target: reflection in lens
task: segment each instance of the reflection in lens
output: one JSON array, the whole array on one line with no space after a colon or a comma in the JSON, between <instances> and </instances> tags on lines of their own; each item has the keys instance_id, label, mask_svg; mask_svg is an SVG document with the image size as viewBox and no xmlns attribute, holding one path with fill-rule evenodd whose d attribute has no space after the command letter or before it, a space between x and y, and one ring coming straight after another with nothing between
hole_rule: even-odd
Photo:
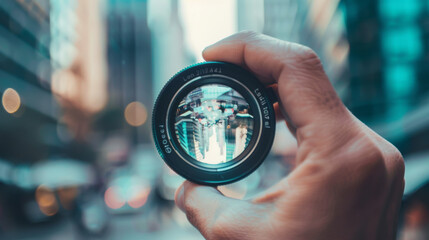
<instances>
[{"instance_id":1,"label":"reflection in lens","mask_svg":"<svg viewBox=\"0 0 429 240\"><path fill-rule=\"evenodd\" d=\"M254 123L252 115L247 102L238 92L227 86L219 84L209 84L197 88L189 93L180 103L177 110L175 127L178 140L180 144L187 154L191 156L198 161L210 164L217 164L227 162L240 155L246 148L252 136Z\"/></svg>"}]
</instances>

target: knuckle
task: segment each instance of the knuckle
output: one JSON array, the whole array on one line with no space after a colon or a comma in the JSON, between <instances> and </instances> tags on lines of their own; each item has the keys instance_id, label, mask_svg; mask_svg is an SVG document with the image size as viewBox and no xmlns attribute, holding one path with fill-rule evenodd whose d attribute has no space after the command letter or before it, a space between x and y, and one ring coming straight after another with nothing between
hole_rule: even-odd
<instances>
[{"instance_id":1,"label":"knuckle","mask_svg":"<svg viewBox=\"0 0 429 240\"><path fill-rule=\"evenodd\" d=\"M315 51L309 47L302 45L294 43L289 43L285 44L287 50L285 51L292 53L292 55L288 54L288 55L285 59L285 64L293 64L295 72L302 73L307 73L305 74L311 73L311 75L317 75L324 74L323 66L321 60ZM293 60L291 63L291 59Z\"/></svg>"},{"instance_id":2,"label":"knuckle","mask_svg":"<svg viewBox=\"0 0 429 240\"><path fill-rule=\"evenodd\" d=\"M190 223L198 229L199 229L199 226L196 215L192 212L187 212L186 215L187 218Z\"/></svg>"},{"instance_id":3,"label":"knuckle","mask_svg":"<svg viewBox=\"0 0 429 240\"><path fill-rule=\"evenodd\" d=\"M240 31L240 32L236 34L239 35L241 37L245 37L245 38L258 36L261 35L261 34L255 31L251 30L242 30L244 31Z\"/></svg>"},{"instance_id":4,"label":"knuckle","mask_svg":"<svg viewBox=\"0 0 429 240\"><path fill-rule=\"evenodd\" d=\"M311 58L316 57L318 57L317 53L311 48L307 46L301 45L301 50L304 56Z\"/></svg>"},{"instance_id":5,"label":"knuckle","mask_svg":"<svg viewBox=\"0 0 429 240\"><path fill-rule=\"evenodd\" d=\"M226 232L226 230L225 225L220 225L222 224L215 223L212 227L211 233L214 239L226 239L228 235Z\"/></svg>"},{"instance_id":6,"label":"knuckle","mask_svg":"<svg viewBox=\"0 0 429 240\"><path fill-rule=\"evenodd\" d=\"M370 175L375 171L383 171L384 159L383 153L379 146L371 137L366 135L362 132L357 135L352 137L350 141L346 144L342 150L346 153L345 157L349 160L345 162L354 169L361 173L361 176L367 176L366 172Z\"/></svg>"},{"instance_id":7,"label":"knuckle","mask_svg":"<svg viewBox=\"0 0 429 240\"><path fill-rule=\"evenodd\" d=\"M319 57L315 51L309 47L305 46L301 46L300 52L300 56L299 60L304 63L310 64L314 66L318 66L321 65L321 61Z\"/></svg>"},{"instance_id":8,"label":"knuckle","mask_svg":"<svg viewBox=\"0 0 429 240\"><path fill-rule=\"evenodd\" d=\"M217 215L209 224L210 228L210 233L214 238L212 239L243 239L243 236L253 236L256 234L254 230L258 224L259 220L258 218L254 218L246 214L246 213L250 211L254 212L256 209L250 209L248 205L239 205L240 210L237 210L237 208L231 208L225 209ZM246 238L249 239L249 237Z\"/></svg>"},{"instance_id":9,"label":"knuckle","mask_svg":"<svg viewBox=\"0 0 429 240\"><path fill-rule=\"evenodd\" d=\"M362 145L361 152L367 151L367 155L365 159L367 164L374 167L378 165L379 163L383 163L385 159L384 160L384 155L382 150L378 144L370 137L366 137L361 140L365 143ZM369 168L373 171L375 169Z\"/></svg>"},{"instance_id":10,"label":"knuckle","mask_svg":"<svg viewBox=\"0 0 429 240\"><path fill-rule=\"evenodd\" d=\"M204 221L202 220L204 220L201 216L197 209L193 207L190 205L185 205L186 216L189 222L202 233L206 233L207 231L207 227Z\"/></svg>"},{"instance_id":11,"label":"knuckle","mask_svg":"<svg viewBox=\"0 0 429 240\"><path fill-rule=\"evenodd\" d=\"M402 179L404 177L405 169L405 164L402 154L399 153L396 157L395 160L396 158L396 165L395 165L399 173Z\"/></svg>"},{"instance_id":12,"label":"knuckle","mask_svg":"<svg viewBox=\"0 0 429 240\"><path fill-rule=\"evenodd\" d=\"M189 198L184 201L184 207L186 214L187 218L191 224L192 224L197 227L198 223L199 216L198 211L194 206L194 204L190 203L190 198Z\"/></svg>"},{"instance_id":13,"label":"knuckle","mask_svg":"<svg viewBox=\"0 0 429 240\"><path fill-rule=\"evenodd\" d=\"M403 172L404 168L404 161L401 153L396 147L386 140L378 136L379 137L373 137L368 139L369 145L369 151L372 152L373 157L378 160L383 162L386 168L396 174Z\"/></svg>"},{"instance_id":14,"label":"knuckle","mask_svg":"<svg viewBox=\"0 0 429 240\"><path fill-rule=\"evenodd\" d=\"M368 136L363 136L354 141L349 147L353 155L357 156L359 157L354 159L359 160L356 162L363 172L367 172L369 177L373 174L384 175L383 173L390 175L393 174L394 177L399 177L403 178L404 172L404 161L402 156L398 149L390 143L380 137Z\"/></svg>"},{"instance_id":15,"label":"knuckle","mask_svg":"<svg viewBox=\"0 0 429 240\"><path fill-rule=\"evenodd\" d=\"M399 150L394 146L389 143L388 144L388 151L386 155L386 160L391 167L394 175L394 177L398 178L403 179L405 171L405 165L403 157Z\"/></svg>"},{"instance_id":16,"label":"knuckle","mask_svg":"<svg viewBox=\"0 0 429 240\"><path fill-rule=\"evenodd\" d=\"M232 226L234 223L228 218L223 214L223 215L218 216L218 217L213 223L211 227L211 233L215 240L216 239L234 239L234 236L232 235L230 230Z\"/></svg>"},{"instance_id":17,"label":"knuckle","mask_svg":"<svg viewBox=\"0 0 429 240\"><path fill-rule=\"evenodd\" d=\"M183 207L186 214L186 216L190 223L197 227L198 223L199 215L198 210L195 206L195 201L193 200L193 196L192 191L194 190L188 189L188 193L184 199L183 203Z\"/></svg>"}]
</instances>

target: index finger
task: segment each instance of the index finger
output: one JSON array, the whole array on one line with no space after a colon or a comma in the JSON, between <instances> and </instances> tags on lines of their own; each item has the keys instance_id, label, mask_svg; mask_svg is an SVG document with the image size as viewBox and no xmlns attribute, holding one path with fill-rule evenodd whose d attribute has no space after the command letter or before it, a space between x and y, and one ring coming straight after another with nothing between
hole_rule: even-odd
<instances>
[{"instance_id":1,"label":"index finger","mask_svg":"<svg viewBox=\"0 0 429 240\"><path fill-rule=\"evenodd\" d=\"M305 46L294 43L284 41L251 31L243 31L223 39L205 48L203 52L203 58L208 61L223 61L236 64L248 69L260 78L260 79L265 85L276 84L286 64L291 63L297 58L304 57L303 55L311 54L312 50Z\"/></svg>"},{"instance_id":2,"label":"index finger","mask_svg":"<svg viewBox=\"0 0 429 240\"><path fill-rule=\"evenodd\" d=\"M279 99L285 111L290 118L294 126L298 128L320 121L330 123L334 123L339 116L345 116L348 112L342 104L325 73L321 63L314 51L307 47L297 44L283 41L264 35L252 32L242 32L226 38L206 48L203 53L203 57L208 61L223 61L233 63L248 69L252 72L266 85L277 84Z\"/></svg>"}]
</instances>

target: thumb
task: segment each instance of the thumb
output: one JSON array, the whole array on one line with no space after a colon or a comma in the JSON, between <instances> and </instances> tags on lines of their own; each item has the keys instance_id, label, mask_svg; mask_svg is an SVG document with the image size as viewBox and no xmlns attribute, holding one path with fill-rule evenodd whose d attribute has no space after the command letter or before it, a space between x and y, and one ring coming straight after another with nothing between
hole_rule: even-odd
<instances>
[{"instance_id":1,"label":"thumb","mask_svg":"<svg viewBox=\"0 0 429 240\"><path fill-rule=\"evenodd\" d=\"M216 188L199 185L186 181L176 191L175 199L177 206L183 211L184 211L190 223L196 227L206 239L239 239L246 230L244 230L252 225L248 223L246 215L253 210L253 204L248 202L229 198L221 194Z\"/></svg>"}]
</instances>

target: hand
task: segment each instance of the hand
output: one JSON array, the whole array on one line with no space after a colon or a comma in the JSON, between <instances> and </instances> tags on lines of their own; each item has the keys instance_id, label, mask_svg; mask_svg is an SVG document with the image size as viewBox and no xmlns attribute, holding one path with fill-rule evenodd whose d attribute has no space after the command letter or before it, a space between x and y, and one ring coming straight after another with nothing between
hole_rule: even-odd
<instances>
[{"instance_id":1,"label":"hand","mask_svg":"<svg viewBox=\"0 0 429 240\"><path fill-rule=\"evenodd\" d=\"M289 175L257 197L247 200L238 200L225 197L215 188L197 185L186 180L176 193L176 203L186 214L190 222L208 239L325 239L340 240L353 239L366 240L395 239L397 221L404 185L404 166L402 156L395 147L375 133L352 115L338 97L324 71L318 56L307 47L251 32L243 32L231 36L205 49L202 56L209 61L223 61L238 64L250 70L266 85L276 85L282 110L288 115L288 125L296 137L298 145L296 160L296 167Z\"/></svg>"}]
</instances>

